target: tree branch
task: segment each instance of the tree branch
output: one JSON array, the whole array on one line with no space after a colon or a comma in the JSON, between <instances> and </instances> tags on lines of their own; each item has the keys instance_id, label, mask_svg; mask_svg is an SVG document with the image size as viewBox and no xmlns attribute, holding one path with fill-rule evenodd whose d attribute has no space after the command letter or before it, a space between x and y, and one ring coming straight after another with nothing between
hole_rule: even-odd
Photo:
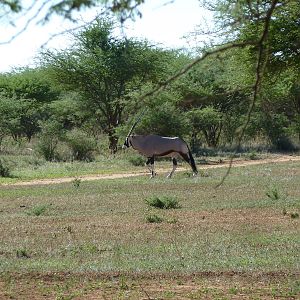
<instances>
[{"instance_id":1,"label":"tree branch","mask_svg":"<svg viewBox=\"0 0 300 300\"><path fill-rule=\"evenodd\" d=\"M248 42L232 43L221 46L214 50L208 51L207 51L201 56L200 56L192 61L191 63L187 65L179 71L165 81L157 85L157 87L146 93L141 97L139 99L139 103L141 103L147 98L161 91L174 81L185 74L195 66L210 56L224 52L230 49L237 48L244 48L248 46L253 46L258 44L258 42L256 41L246 41Z\"/></svg>"},{"instance_id":2,"label":"tree branch","mask_svg":"<svg viewBox=\"0 0 300 300\"><path fill-rule=\"evenodd\" d=\"M256 68L256 76L255 83L253 89L253 95L252 100L249 107L245 124L242 128L238 137L238 143L236 149L234 153L240 148L246 129L250 121L251 115L256 104L260 89L261 81L264 73L265 65L264 58L264 54L265 46L264 46L269 30L271 17L278 1L279 0L273 0L265 18L264 29L258 43L259 48L258 49L258 54ZM220 182L216 187L220 187L224 182L231 170L232 165L234 156L233 154L230 159L229 166L226 173Z\"/></svg>"}]
</instances>

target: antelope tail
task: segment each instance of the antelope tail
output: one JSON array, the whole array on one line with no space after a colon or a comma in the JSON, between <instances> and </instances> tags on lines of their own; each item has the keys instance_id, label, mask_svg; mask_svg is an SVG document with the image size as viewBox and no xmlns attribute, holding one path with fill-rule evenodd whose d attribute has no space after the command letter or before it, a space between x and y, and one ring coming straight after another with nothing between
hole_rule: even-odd
<instances>
[{"instance_id":1,"label":"antelope tail","mask_svg":"<svg viewBox=\"0 0 300 300\"><path fill-rule=\"evenodd\" d=\"M189 153L188 151L189 156L190 164L192 168L194 173L197 174L198 172L197 167L195 163L195 161L189 148L188 147Z\"/></svg>"}]
</instances>

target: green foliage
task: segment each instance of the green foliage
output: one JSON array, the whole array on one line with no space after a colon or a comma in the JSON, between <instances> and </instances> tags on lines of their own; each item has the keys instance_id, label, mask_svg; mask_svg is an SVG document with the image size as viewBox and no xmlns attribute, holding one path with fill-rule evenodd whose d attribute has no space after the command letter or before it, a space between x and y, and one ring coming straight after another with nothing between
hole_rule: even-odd
<instances>
[{"instance_id":1,"label":"green foliage","mask_svg":"<svg viewBox=\"0 0 300 300\"><path fill-rule=\"evenodd\" d=\"M153 197L148 198L145 200L146 202L149 206L161 209L175 209L180 208L179 202L177 198L170 196L151 196Z\"/></svg>"},{"instance_id":2,"label":"green foliage","mask_svg":"<svg viewBox=\"0 0 300 300\"><path fill-rule=\"evenodd\" d=\"M145 164L145 159L141 156L131 156L130 158L129 156L129 161L132 165L137 166L144 166Z\"/></svg>"},{"instance_id":3,"label":"green foliage","mask_svg":"<svg viewBox=\"0 0 300 300\"><path fill-rule=\"evenodd\" d=\"M30 140L39 130L39 122L46 117L48 113L45 104L58 98L59 91L54 88L47 78L46 73L37 69L26 69L16 72L0 76L0 131L4 132L12 136L16 139L25 136Z\"/></svg>"},{"instance_id":4,"label":"green foliage","mask_svg":"<svg viewBox=\"0 0 300 300\"><path fill-rule=\"evenodd\" d=\"M294 219L299 218L299 213L295 212L292 212L291 214L291 218Z\"/></svg>"},{"instance_id":5,"label":"green foliage","mask_svg":"<svg viewBox=\"0 0 300 300\"><path fill-rule=\"evenodd\" d=\"M16 139L25 136L29 139L38 131L39 110L36 106L36 100L31 100L12 98L2 97L0 95L0 131L7 135L10 135Z\"/></svg>"},{"instance_id":6,"label":"green foliage","mask_svg":"<svg viewBox=\"0 0 300 300\"><path fill-rule=\"evenodd\" d=\"M65 138L65 140L70 148L72 152L72 155L75 160L82 160L91 161L93 158L93 151L95 150L96 146L96 142L94 138L89 136L88 135L87 133L82 130L76 128L66 133Z\"/></svg>"},{"instance_id":7,"label":"green foliage","mask_svg":"<svg viewBox=\"0 0 300 300\"><path fill-rule=\"evenodd\" d=\"M175 107L169 100L167 95L165 99L163 94L161 97L159 103L151 108L147 112L143 117L135 131L139 134L156 134L164 136L183 136L186 131L186 121L181 111Z\"/></svg>"},{"instance_id":8,"label":"green foliage","mask_svg":"<svg viewBox=\"0 0 300 300\"><path fill-rule=\"evenodd\" d=\"M82 180L80 178L76 177L72 182L73 186L77 189L80 187Z\"/></svg>"},{"instance_id":9,"label":"green foliage","mask_svg":"<svg viewBox=\"0 0 300 300\"><path fill-rule=\"evenodd\" d=\"M29 216L40 216L44 214L45 214L46 211L49 207L49 205L43 204L39 205L37 205L32 208L25 213Z\"/></svg>"},{"instance_id":10,"label":"green foliage","mask_svg":"<svg viewBox=\"0 0 300 300\"><path fill-rule=\"evenodd\" d=\"M6 97L11 98L22 99L35 100L39 103L46 103L51 101L57 99L59 92L50 80L46 71L41 69L31 69L22 69L19 71L0 76L0 90Z\"/></svg>"},{"instance_id":11,"label":"green foliage","mask_svg":"<svg viewBox=\"0 0 300 300\"><path fill-rule=\"evenodd\" d=\"M273 185L273 186L269 188L269 189L266 193L267 197L271 200L276 201L282 198L282 196L280 192L278 187L275 185Z\"/></svg>"},{"instance_id":12,"label":"green foliage","mask_svg":"<svg viewBox=\"0 0 300 300\"><path fill-rule=\"evenodd\" d=\"M75 92L66 92L62 94L60 99L53 101L47 105L47 108L51 117L61 123L64 128L68 130L76 127L80 127L84 125L88 119L93 119L88 113L85 107L84 107L79 99L81 99L79 94Z\"/></svg>"},{"instance_id":13,"label":"green foliage","mask_svg":"<svg viewBox=\"0 0 300 300\"><path fill-rule=\"evenodd\" d=\"M193 129L193 133L201 131L205 138L206 142L209 147L215 147L218 145L222 127L222 114L213 107L209 106L202 109L193 109L186 113L186 117L187 117Z\"/></svg>"},{"instance_id":14,"label":"green foliage","mask_svg":"<svg viewBox=\"0 0 300 300\"><path fill-rule=\"evenodd\" d=\"M6 163L5 161L0 158L0 177L9 177L11 176L10 172L10 168L9 167Z\"/></svg>"},{"instance_id":15,"label":"green foliage","mask_svg":"<svg viewBox=\"0 0 300 300\"><path fill-rule=\"evenodd\" d=\"M287 126L288 128L289 122L288 117L283 114L266 114L263 118L263 124L262 122L263 129L270 140L273 146L277 149L283 151L291 151L295 149L294 145L292 143L288 137L286 131Z\"/></svg>"},{"instance_id":16,"label":"green foliage","mask_svg":"<svg viewBox=\"0 0 300 300\"><path fill-rule=\"evenodd\" d=\"M257 152L253 150L248 154L249 159L252 160L257 160L259 158Z\"/></svg>"},{"instance_id":17,"label":"green foliage","mask_svg":"<svg viewBox=\"0 0 300 300\"><path fill-rule=\"evenodd\" d=\"M150 215L146 217L146 221L149 223L159 223L163 222L163 218L157 215Z\"/></svg>"},{"instance_id":18,"label":"green foliage","mask_svg":"<svg viewBox=\"0 0 300 300\"><path fill-rule=\"evenodd\" d=\"M114 153L117 149L117 145L118 139L115 135L115 130L117 126L123 122L123 112L126 105L130 100L129 96L130 92L139 90L147 81L151 81L156 82L166 76L165 71L166 61L165 59L169 56L169 52L151 47L145 42L141 42L131 39L118 38L113 35L114 23L108 20L98 19L74 36L75 43L71 48L58 52L46 52L43 56L43 62L47 67L51 68L53 78L64 85L68 89L79 92L87 110L95 119L96 125L100 127L103 132L109 136L110 148Z\"/></svg>"},{"instance_id":19,"label":"green foliage","mask_svg":"<svg viewBox=\"0 0 300 300\"><path fill-rule=\"evenodd\" d=\"M62 138L63 134L63 129L61 124L54 120L49 119L41 124L41 131L39 135L39 138L37 146L37 151L48 161L53 161L53 160L58 158L57 152L57 148L59 140Z\"/></svg>"},{"instance_id":20,"label":"green foliage","mask_svg":"<svg viewBox=\"0 0 300 300\"><path fill-rule=\"evenodd\" d=\"M19 249L18 250L17 248L16 253L17 258L30 258L30 256L27 250L23 248Z\"/></svg>"}]
</instances>

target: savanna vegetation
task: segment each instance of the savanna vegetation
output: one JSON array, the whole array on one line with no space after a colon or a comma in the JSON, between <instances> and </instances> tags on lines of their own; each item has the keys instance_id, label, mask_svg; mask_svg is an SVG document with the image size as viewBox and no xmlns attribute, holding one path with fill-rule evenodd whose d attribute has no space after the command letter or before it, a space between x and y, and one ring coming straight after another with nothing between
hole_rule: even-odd
<instances>
[{"instance_id":1,"label":"savanna vegetation","mask_svg":"<svg viewBox=\"0 0 300 300\"><path fill-rule=\"evenodd\" d=\"M198 164L206 161L208 156L217 155L216 162L231 154L255 159L270 151L297 153L300 145L300 5L298 0L220 1L198 1L214 13L214 27L208 33L211 37L210 43L202 43L192 49L166 49L149 42L118 35L114 29L131 17L139 15L140 0L98 1L63 1L56 3L48 1L48 12L42 22L48 22L55 15L71 19L75 10L103 5L117 17L101 13L93 22L71 33L73 45L63 50L43 49L36 59L36 66L0 74L0 185L25 180L73 176L73 182L58 185L24 186L12 185L0 187L0 229L1 233L0 256L0 298L9 298L92 299L96 297L122 299L183 299L226 299L242 296L247 299L274 298L296 299L299 294L299 227L300 199L298 162L233 169L224 184L215 189L225 173L224 169L199 172L202 176L191 178L181 172L172 180L166 181L160 177L153 181L140 177L112 181L82 182L80 176L87 174L110 174L142 169L143 160L135 154L118 151L129 129L136 119L142 116L135 130L137 134L157 134L181 137L189 143ZM23 1L0 1L1 18L24 12ZM190 38L204 35L199 28Z\"/></svg>"},{"instance_id":2,"label":"savanna vegetation","mask_svg":"<svg viewBox=\"0 0 300 300\"><path fill-rule=\"evenodd\" d=\"M30 297L37 299L147 299L146 294L151 299L213 299L241 297L248 299L296 299L300 294L299 269L299 215L300 211L299 162L273 164L234 168L225 183L216 190L215 186L226 172L226 168L208 170L205 177L190 178L180 172L172 181L161 177L151 180L144 176L122 179L85 182L75 181L58 185L9 186L0 188L0 220L1 225L0 264L1 272L0 287L0 299L26 299Z\"/></svg>"},{"instance_id":3,"label":"savanna vegetation","mask_svg":"<svg viewBox=\"0 0 300 300\"><path fill-rule=\"evenodd\" d=\"M136 133L151 133L181 136L190 143L193 152L200 153L203 148L233 147L237 145L263 145L270 149L293 151L299 146L299 113L300 109L299 96L299 1L262 1L255 5L238 1L235 6L226 1L212 3L210 9L215 10L215 25L219 32L218 44L223 46L205 45L196 49L176 50L167 50L143 41L116 35L114 29L118 24L102 16L73 34L74 43L70 48L58 51L46 50L39 55L36 68L18 70L0 75L0 150L2 154L10 152L5 145L10 138L19 143L33 141L30 147L47 161L90 160L108 150L115 154L125 135L142 108L147 109L137 129ZM180 76L176 76L183 68L188 69ZM62 152L60 148L68 149L68 154ZM160 87L160 93L154 92Z\"/></svg>"}]
</instances>

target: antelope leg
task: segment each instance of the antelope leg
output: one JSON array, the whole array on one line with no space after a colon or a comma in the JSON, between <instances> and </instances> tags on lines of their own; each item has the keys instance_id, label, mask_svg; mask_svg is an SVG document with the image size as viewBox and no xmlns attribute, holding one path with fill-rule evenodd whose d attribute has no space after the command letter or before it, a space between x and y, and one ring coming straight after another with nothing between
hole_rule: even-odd
<instances>
[{"instance_id":1,"label":"antelope leg","mask_svg":"<svg viewBox=\"0 0 300 300\"><path fill-rule=\"evenodd\" d=\"M152 157L148 157L148 159L146 163L146 165L148 168L149 172L152 172L152 169L149 165L152 159Z\"/></svg>"},{"instance_id":2,"label":"antelope leg","mask_svg":"<svg viewBox=\"0 0 300 300\"><path fill-rule=\"evenodd\" d=\"M150 178L154 178L156 174L154 170L154 156L150 158L150 164L151 162L150 166L151 168L150 171L151 169L151 174Z\"/></svg>"},{"instance_id":3,"label":"antelope leg","mask_svg":"<svg viewBox=\"0 0 300 300\"><path fill-rule=\"evenodd\" d=\"M168 174L167 178L171 178L177 167L177 161L174 157L173 160L173 167L172 171Z\"/></svg>"}]
</instances>

